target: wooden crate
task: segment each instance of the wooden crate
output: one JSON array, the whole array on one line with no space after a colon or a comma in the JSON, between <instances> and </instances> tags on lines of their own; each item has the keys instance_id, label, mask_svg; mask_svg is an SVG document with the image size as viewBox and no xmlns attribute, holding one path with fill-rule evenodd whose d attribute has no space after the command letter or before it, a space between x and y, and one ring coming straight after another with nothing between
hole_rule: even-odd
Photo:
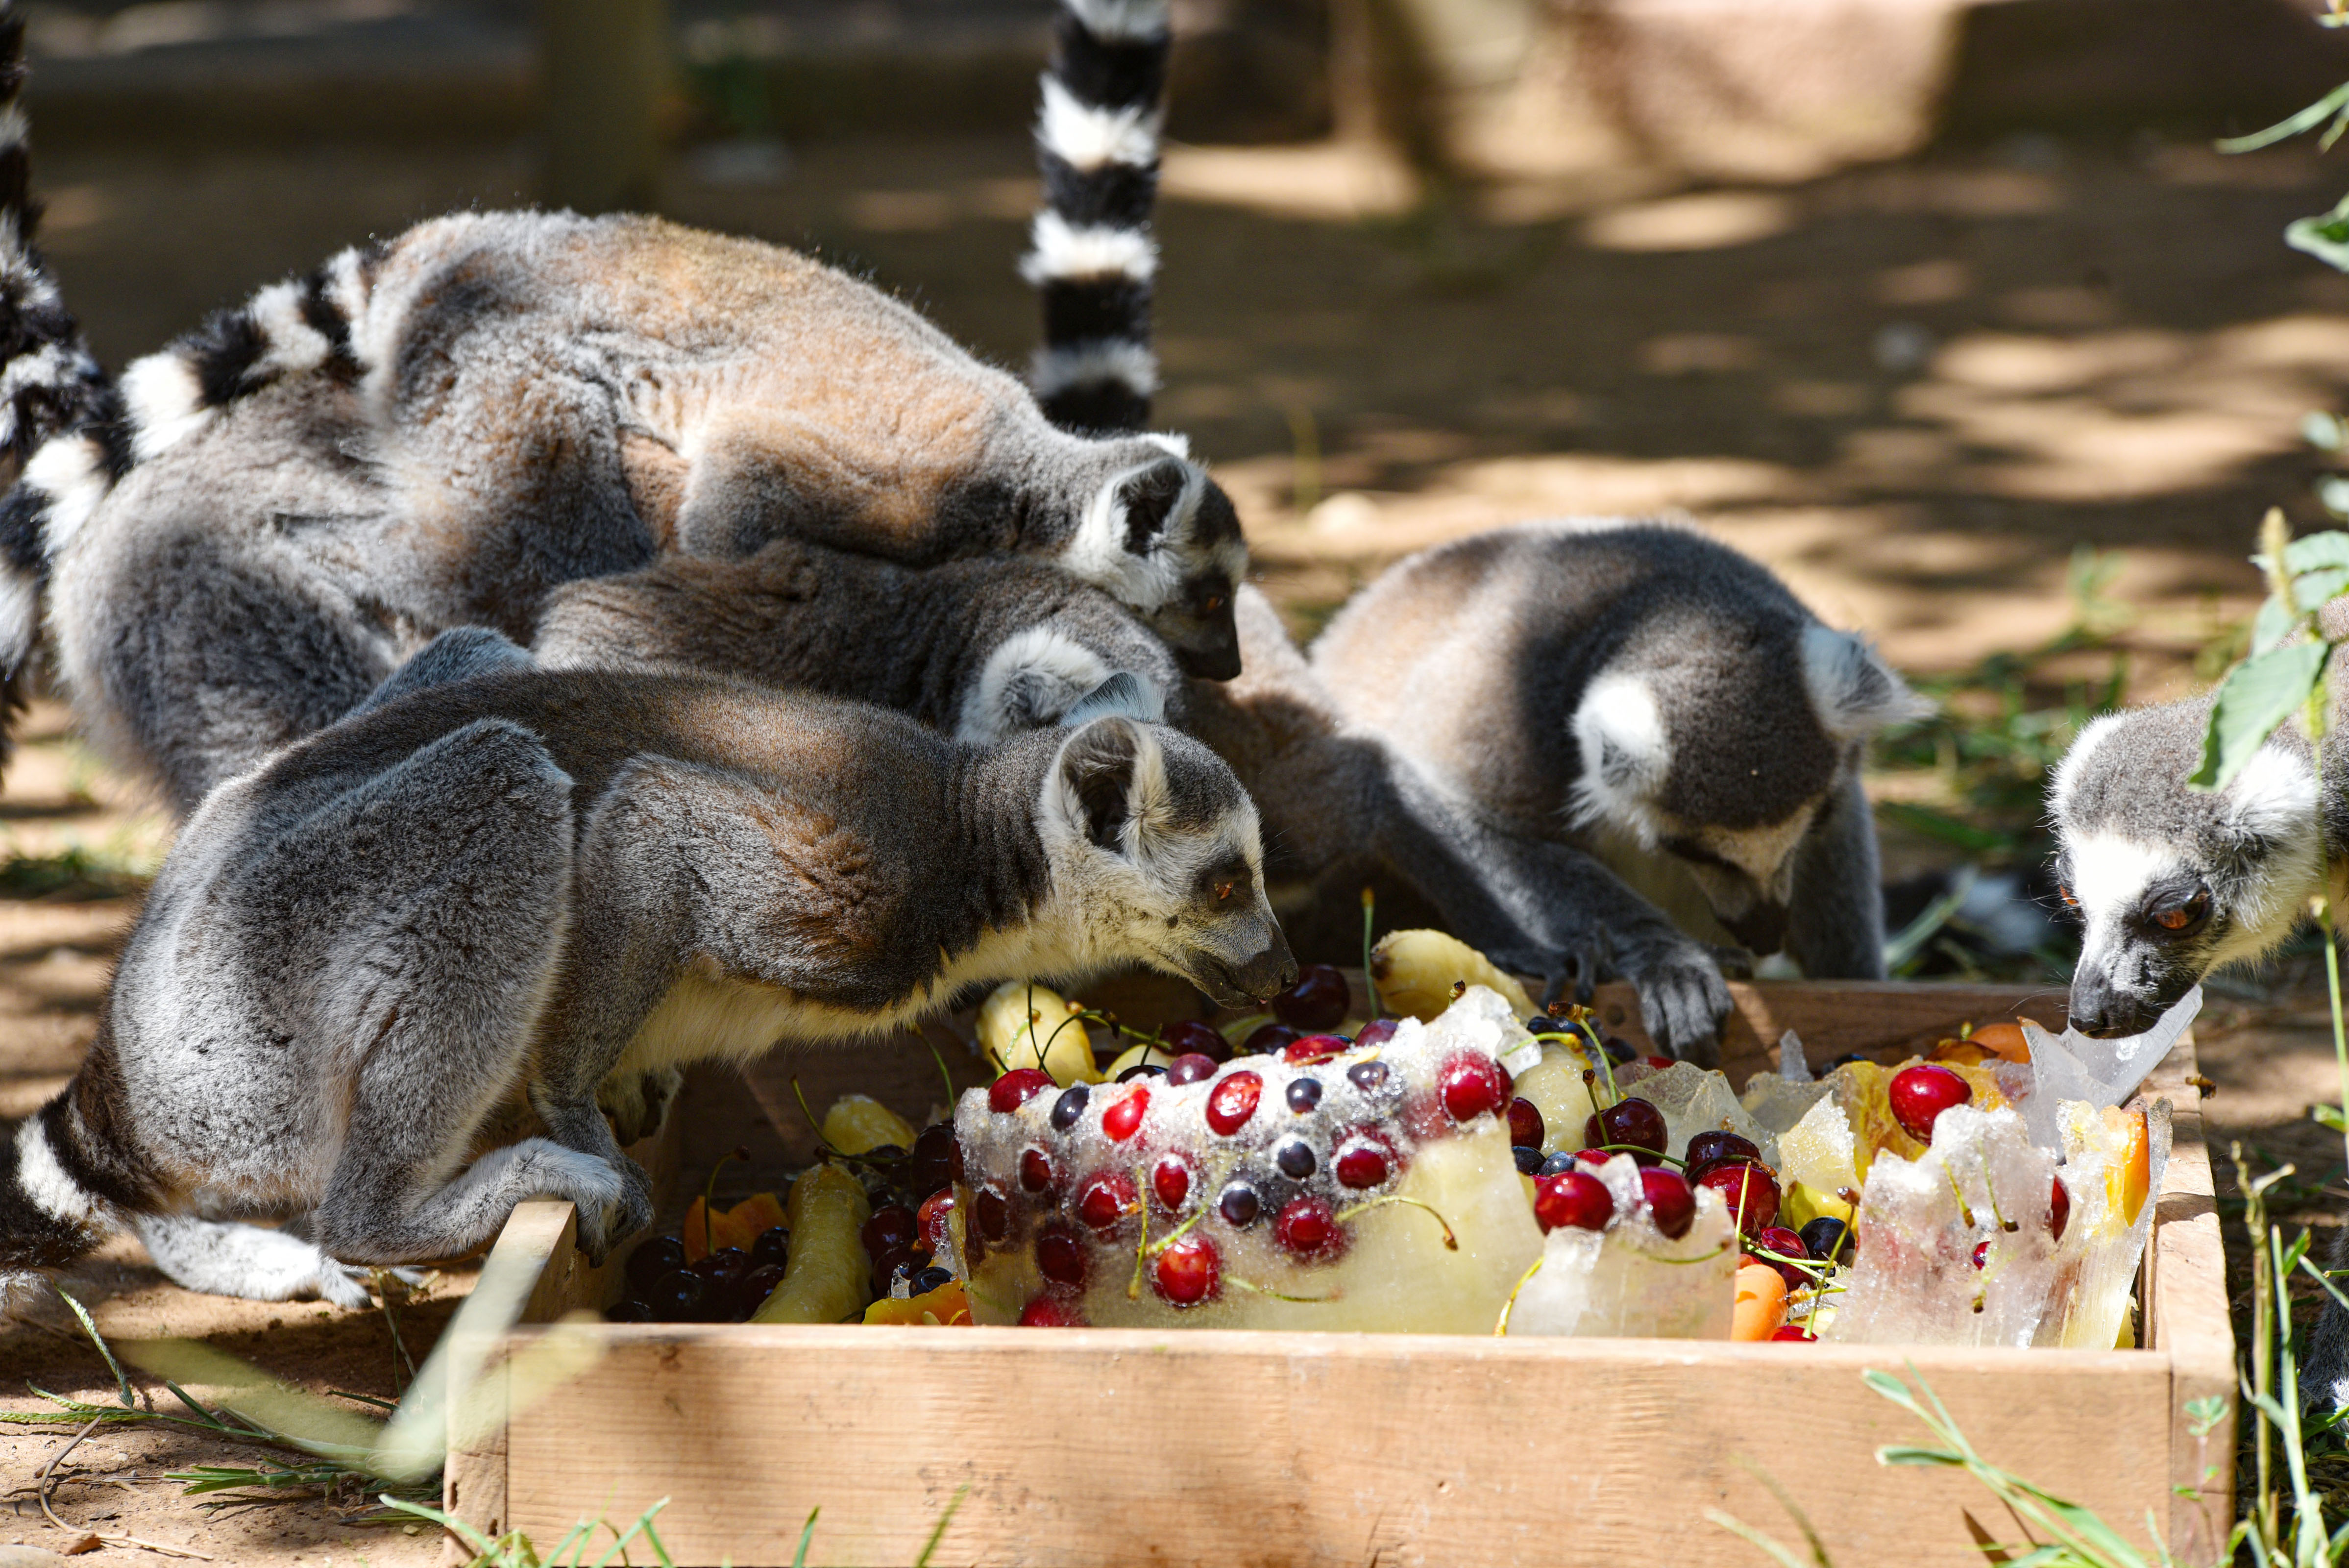
<instances>
[{"instance_id":1,"label":"wooden crate","mask_svg":"<svg viewBox=\"0 0 2349 1568\"><path fill-rule=\"evenodd\" d=\"M2181 1561L2212 1561L2230 1522L2235 1376L2218 1222L2189 1038L2147 1086L2173 1103L2175 1141L2141 1282L2146 1349L2073 1352L1257 1332L601 1325L608 1355L593 1371L523 1412L498 1439L450 1457L446 1501L461 1517L549 1542L598 1511L623 1520L666 1496L659 1530L681 1563L787 1564L810 1510L823 1508L812 1562L910 1563L948 1503L965 1494L936 1560L939 1563L1478 1564L1581 1563L1751 1568L1763 1557L1707 1517L1714 1510L1799 1544L1799 1532L1748 1464L1787 1489L1842 1567L1982 1563L1982 1543L2016 1541L2017 1523L1961 1472L1879 1467L1878 1446L1925 1438L1910 1418L1861 1384L1863 1368L1922 1373L1984 1455L2143 1538L2148 1511ZM1968 1019L2061 1015L2062 997L2003 988L1784 983L1733 987L1740 1010L1724 1054L1738 1084L1787 1026L1804 1033L1812 1059L1873 1045L1890 1057ZM530 1324L607 1301L616 1270L587 1270L573 1245L569 1207L538 1202L518 1210L496 1247L538 1271ZM936 1066L924 1050L899 1062L907 1094L938 1096ZM2229 1417L2197 1439L2182 1407L2208 1395L2225 1400ZM685 1169L707 1166L688 1129Z\"/></svg>"}]
</instances>

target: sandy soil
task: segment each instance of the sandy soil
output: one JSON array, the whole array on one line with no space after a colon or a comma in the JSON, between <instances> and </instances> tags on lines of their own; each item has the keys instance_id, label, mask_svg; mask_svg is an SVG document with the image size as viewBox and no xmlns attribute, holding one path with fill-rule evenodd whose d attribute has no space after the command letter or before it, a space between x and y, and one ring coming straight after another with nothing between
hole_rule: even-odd
<instances>
[{"instance_id":1,"label":"sandy soil","mask_svg":"<svg viewBox=\"0 0 2349 1568\"><path fill-rule=\"evenodd\" d=\"M1828 618L1869 630L1906 667L1946 670L2049 636L2067 619L2064 571L2078 547L2118 553L2139 694L2175 690L2223 621L2246 617L2256 581L2243 561L2256 517L2271 504L2313 525L2309 483L2325 466L2297 434L2306 410L2340 407L2349 385L2349 284L2280 244L2283 222L2330 206L2349 175L2295 149L2234 161L2156 138L2101 147L2033 138L1781 185L1642 193L1532 224L1420 228L1379 217L1378 180L1351 180L1329 153L1178 151L1169 164L1161 325L1168 377L1161 420L1191 431L1241 500L1266 579L1303 630L1401 552L1529 514L1682 509L1779 569ZM102 354L115 363L337 246L459 203L515 201L529 175L523 151L318 150L190 159L50 150L44 153L52 254ZM809 151L778 184L701 184L681 164L668 203L678 217L814 246L906 295L983 353L1016 364L1032 342L1032 306L1010 268L1033 194L1024 140L853 144ZM69 1531L41 1519L31 1488L71 1428L0 1434L1 1538L62 1549L86 1530L165 1542L235 1563L424 1562L434 1540L345 1523L355 1499L305 1500L206 1519L160 1477L181 1464L249 1462L251 1453L190 1436L106 1431L74 1450L53 1502ZM391 1397L405 1376L384 1314L220 1302L175 1292L125 1246L71 1277L109 1334L202 1336L304 1386ZM109 959L133 902L64 894L0 902L0 1116L21 1116L61 1085L89 1037ZM2307 964L2219 1000L2202 1036L2215 1132L2339 1179L2338 1142L2311 1130L2305 1106L2338 1092ZM0 848L37 856L81 846L107 865L150 866L169 832L48 708L0 795ZM26 1327L0 1333L0 1407L33 1408L26 1382L78 1398L107 1398L112 1381L86 1340ZM417 1356L467 1282L452 1274L398 1313Z\"/></svg>"}]
</instances>

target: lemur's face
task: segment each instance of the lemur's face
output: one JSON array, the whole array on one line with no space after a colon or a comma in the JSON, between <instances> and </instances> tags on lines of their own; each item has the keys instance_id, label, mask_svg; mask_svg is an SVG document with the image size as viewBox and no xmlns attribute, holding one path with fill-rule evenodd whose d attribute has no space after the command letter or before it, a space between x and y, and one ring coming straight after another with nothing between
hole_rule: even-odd
<instances>
[{"instance_id":1,"label":"lemur's face","mask_svg":"<svg viewBox=\"0 0 2349 1568\"><path fill-rule=\"evenodd\" d=\"M2238 919L2213 887L2210 873L2170 846L2093 833L2064 846L2057 861L2065 902L2084 922L2082 951L2070 990L2070 1023L2083 1034L2102 1039L2141 1034L2209 972L2230 957Z\"/></svg>"},{"instance_id":2,"label":"lemur's face","mask_svg":"<svg viewBox=\"0 0 2349 1568\"><path fill-rule=\"evenodd\" d=\"M1757 955L1777 952L1784 944L1796 851L1815 819L1820 802L1815 799L1775 824L1744 830L1671 823L1659 839L1659 846L1699 888L1716 920L1742 945Z\"/></svg>"},{"instance_id":3,"label":"lemur's face","mask_svg":"<svg viewBox=\"0 0 2349 1568\"><path fill-rule=\"evenodd\" d=\"M1066 557L1069 568L1138 611L1173 651L1185 674L1221 681L1240 674L1241 656L1234 609L1234 594L1246 573L1248 558L1236 512L1226 493L1197 466L1149 438L1133 444L1153 456L1112 474L1093 496Z\"/></svg>"},{"instance_id":4,"label":"lemur's face","mask_svg":"<svg viewBox=\"0 0 2349 1568\"><path fill-rule=\"evenodd\" d=\"M1241 656L1233 605L1237 583L1234 577L1210 568L1186 579L1177 596L1157 610L1145 615L1146 623L1174 651L1178 666L1187 676L1218 681L1235 679L1242 670Z\"/></svg>"},{"instance_id":5,"label":"lemur's face","mask_svg":"<svg viewBox=\"0 0 2349 1568\"><path fill-rule=\"evenodd\" d=\"M1224 1006L1245 1006L1285 990L1295 981L1298 968L1265 893L1257 813L1226 764L1199 742L1162 726L1112 717L1086 723L1064 743L1043 804L1046 845L1053 861L1056 893L1075 899L1087 940L1098 959L1141 960L1186 979Z\"/></svg>"}]
</instances>

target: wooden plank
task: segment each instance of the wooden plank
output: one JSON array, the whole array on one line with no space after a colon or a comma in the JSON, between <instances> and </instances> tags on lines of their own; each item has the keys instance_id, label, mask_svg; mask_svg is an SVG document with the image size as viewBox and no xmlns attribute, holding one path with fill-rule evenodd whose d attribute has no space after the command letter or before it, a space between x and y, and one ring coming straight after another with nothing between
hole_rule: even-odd
<instances>
[{"instance_id":1,"label":"wooden plank","mask_svg":"<svg viewBox=\"0 0 2349 1568\"><path fill-rule=\"evenodd\" d=\"M1740 1459L1760 1465L1790 1490L1841 1563L1979 1566L1978 1540L2013 1540L2013 1525L1983 1490L1960 1473L1878 1467L1877 1447L1926 1437L1912 1419L1861 1385L1860 1369L1916 1364L1985 1455L2092 1507L2142 1542L2144 1509L2168 1483L2168 1366L2149 1355L1216 1332L658 1328L616 1328L614 1355L519 1422L509 1439L512 1521L543 1541L600 1505L620 1519L666 1494L661 1533L682 1563L786 1563L809 1510L823 1510L812 1557L864 1563L909 1563L958 1489L968 1488L940 1560L985 1563L1445 1564L1567 1561L1662 1568L1752 1568L1756 1552L1705 1517L1715 1508L1790 1542L1799 1532Z\"/></svg>"},{"instance_id":2,"label":"wooden plank","mask_svg":"<svg viewBox=\"0 0 2349 1568\"><path fill-rule=\"evenodd\" d=\"M1889 1062L1920 1054L1970 1022L1978 1024L2022 1015L2060 1033L2067 1002L2062 987L1855 981L1732 981L1729 986L1734 1009L1723 1029L1721 1066L1740 1087L1744 1075L1774 1064L1779 1038L1790 1027L1803 1039L1806 1059L1815 1066L1856 1050ZM1592 1004L1603 1025L1643 1051L1650 1048L1633 987L1616 981L1598 988Z\"/></svg>"},{"instance_id":3,"label":"wooden plank","mask_svg":"<svg viewBox=\"0 0 2349 1568\"><path fill-rule=\"evenodd\" d=\"M2191 1032L2154 1073L2146 1091L2168 1099L2172 1106L2172 1144L2141 1289L2146 1344L2170 1362L2172 1383L2170 1412L2173 1486L2190 1495L2172 1493L2168 1510L2170 1547L2181 1562L2217 1562L2233 1519L2237 1371L2219 1214L2199 1091L2189 1079L2197 1068ZM2192 1400L2219 1398L2225 1414L2200 1437L2186 1407Z\"/></svg>"}]
</instances>

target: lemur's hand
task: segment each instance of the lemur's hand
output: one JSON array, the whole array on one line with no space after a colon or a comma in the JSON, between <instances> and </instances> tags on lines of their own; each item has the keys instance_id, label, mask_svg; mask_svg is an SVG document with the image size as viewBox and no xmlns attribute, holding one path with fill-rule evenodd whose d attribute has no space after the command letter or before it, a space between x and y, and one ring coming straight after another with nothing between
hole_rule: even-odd
<instances>
[{"instance_id":1,"label":"lemur's hand","mask_svg":"<svg viewBox=\"0 0 2349 1568\"><path fill-rule=\"evenodd\" d=\"M1720 1028L1732 1007L1728 988L1711 950L1672 929L1619 934L1613 944L1617 968L1640 992L1642 1023L1654 1046L1676 1058L1712 1067L1718 1061Z\"/></svg>"}]
</instances>

